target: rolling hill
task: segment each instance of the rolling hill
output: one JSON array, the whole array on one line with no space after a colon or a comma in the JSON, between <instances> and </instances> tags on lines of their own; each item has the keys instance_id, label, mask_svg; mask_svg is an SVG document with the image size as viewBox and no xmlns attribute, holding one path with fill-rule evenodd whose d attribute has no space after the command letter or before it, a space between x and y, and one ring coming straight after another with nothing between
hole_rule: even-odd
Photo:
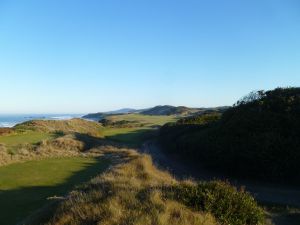
<instances>
[{"instance_id":1,"label":"rolling hill","mask_svg":"<svg viewBox=\"0 0 300 225\"><path fill-rule=\"evenodd\" d=\"M191 108L184 106L159 105L151 108L145 109L135 110L137 109L126 108L114 111L107 112L91 113L83 116L82 118L86 119L95 120L99 120L103 119L108 116L114 115L133 114L138 114L154 116L185 116L201 114L209 112L222 112L229 108L229 107L225 106L210 108Z\"/></svg>"},{"instance_id":2,"label":"rolling hill","mask_svg":"<svg viewBox=\"0 0 300 225\"><path fill-rule=\"evenodd\" d=\"M176 107L176 106L165 105L163 106L156 106L152 108L142 111L141 114L148 115L179 115L195 113L199 111L199 109L189 108L184 106L180 106Z\"/></svg>"},{"instance_id":3,"label":"rolling hill","mask_svg":"<svg viewBox=\"0 0 300 225\"><path fill-rule=\"evenodd\" d=\"M120 109L112 111L105 112L91 113L88 114L83 116L82 118L87 119L94 120L98 120L102 119L108 115L112 115L125 114L135 113L141 111L139 110L138 110L130 108L124 108Z\"/></svg>"}]
</instances>

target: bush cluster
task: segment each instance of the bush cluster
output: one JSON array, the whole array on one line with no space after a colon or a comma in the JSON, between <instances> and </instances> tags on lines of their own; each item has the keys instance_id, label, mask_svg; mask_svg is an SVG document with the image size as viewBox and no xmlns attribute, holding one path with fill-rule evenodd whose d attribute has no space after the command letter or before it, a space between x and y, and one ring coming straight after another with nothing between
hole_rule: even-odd
<instances>
[{"instance_id":1,"label":"bush cluster","mask_svg":"<svg viewBox=\"0 0 300 225\"><path fill-rule=\"evenodd\" d=\"M190 124L199 125L203 125L211 123L219 120L221 116L221 113L213 112L209 113L205 113L200 115L187 117L179 119L176 123L178 125L185 125Z\"/></svg>"},{"instance_id":2,"label":"bush cluster","mask_svg":"<svg viewBox=\"0 0 300 225\"><path fill-rule=\"evenodd\" d=\"M106 118L102 119L98 122L101 123L103 126L107 127L120 128L126 128L137 127L141 127L145 125L141 123L140 123L137 121L133 121L123 120L115 121L108 119L104 119Z\"/></svg>"},{"instance_id":3,"label":"bush cluster","mask_svg":"<svg viewBox=\"0 0 300 225\"><path fill-rule=\"evenodd\" d=\"M201 211L209 212L216 217L216 218L221 224L240 225L255 225L264 223L264 212L257 204L253 197L242 189L238 190L234 187L227 183L218 181L214 181L210 182L200 182L195 185L193 184L179 184L171 188L173 190L166 192L169 196L196 210Z\"/></svg>"},{"instance_id":4,"label":"bush cluster","mask_svg":"<svg viewBox=\"0 0 300 225\"><path fill-rule=\"evenodd\" d=\"M265 179L278 179L290 181L294 178L298 178L300 173L300 88L278 88L274 90L265 92L261 91L256 94L252 93L244 98L231 108L224 112L220 119L208 120L206 114L198 118L182 120L175 124L166 124L160 131L160 141L166 151L177 153L191 161L200 162L208 166L221 169L231 173L237 174L243 176L259 177ZM208 118L215 118L212 115ZM206 121L201 124L201 120Z\"/></svg>"}]
</instances>

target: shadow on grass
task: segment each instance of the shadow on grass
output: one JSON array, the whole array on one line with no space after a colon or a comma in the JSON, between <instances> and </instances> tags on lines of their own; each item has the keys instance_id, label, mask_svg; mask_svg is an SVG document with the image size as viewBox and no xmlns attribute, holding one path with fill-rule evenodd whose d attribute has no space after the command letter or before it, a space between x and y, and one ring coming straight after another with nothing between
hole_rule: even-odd
<instances>
[{"instance_id":1,"label":"shadow on grass","mask_svg":"<svg viewBox=\"0 0 300 225\"><path fill-rule=\"evenodd\" d=\"M155 139L153 138L157 137L158 131L159 130L151 128L147 129L146 128L144 129L140 129L129 131L125 133L119 133L111 135L109 135L103 138L91 136L87 134L75 133L75 139L84 143L84 151L88 150L92 148L95 148L109 144L109 145L118 146L125 146L131 148L136 148L141 147L142 144L146 141L150 139Z\"/></svg>"},{"instance_id":2,"label":"shadow on grass","mask_svg":"<svg viewBox=\"0 0 300 225\"><path fill-rule=\"evenodd\" d=\"M95 148L101 146L105 144L103 138L100 138L88 135L88 134L75 133L75 136L76 140L81 141L83 144L84 142L84 151L86 151L92 148Z\"/></svg>"},{"instance_id":3,"label":"shadow on grass","mask_svg":"<svg viewBox=\"0 0 300 225\"><path fill-rule=\"evenodd\" d=\"M153 139L157 136L158 132L158 130L156 129L139 129L137 130L130 131L126 133L125 133L116 134L106 137L107 140L115 141L116 142L127 146L128 147L136 148L141 147L141 146L144 142L148 140Z\"/></svg>"},{"instance_id":4,"label":"shadow on grass","mask_svg":"<svg viewBox=\"0 0 300 225\"><path fill-rule=\"evenodd\" d=\"M38 186L26 187L17 189L9 190L0 190L0 221L1 225L12 225L17 223L21 221L49 202L47 199L48 197L57 196L63 196L74 187L74 186L86 181L107 169L110 163L107 159L98 158L93 162L84 162L84 166L81 170L76 172L72 172L68 178L61 183L51 186Z\"/></svg>"}]
</instances>

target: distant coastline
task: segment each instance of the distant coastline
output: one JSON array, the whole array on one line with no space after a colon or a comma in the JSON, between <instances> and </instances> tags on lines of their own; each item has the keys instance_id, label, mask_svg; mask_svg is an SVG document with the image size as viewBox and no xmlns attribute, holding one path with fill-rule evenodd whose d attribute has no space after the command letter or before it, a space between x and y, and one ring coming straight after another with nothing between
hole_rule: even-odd
<instances>
[{"instance_id":1,"label":"distant coastline","mask_svg":"<svg viewBox=\"0 0 300 225\"><path fill-rule=\"evenodd\" d=\"M20 123L21 123L32 120L65 120L75 118L80 118L84 115L80 114L0 114L0 127L12 127Z\"/></svg>"}]
</instances>

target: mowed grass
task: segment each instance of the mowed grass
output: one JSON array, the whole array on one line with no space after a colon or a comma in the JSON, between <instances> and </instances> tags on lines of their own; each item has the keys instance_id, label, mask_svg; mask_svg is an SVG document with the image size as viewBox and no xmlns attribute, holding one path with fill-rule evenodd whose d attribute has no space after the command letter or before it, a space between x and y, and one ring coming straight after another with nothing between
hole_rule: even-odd
<instances>
[{"instance_id":1,"label":"mowed grass","mask_svg":"<svg viewBox=\"0 0 300 225\"><path fill-rule=\"evenodd\" d=\"M155 129L151 128L147 128L136 127L132 128L103 128L102 132L105 138L109 140L115 141L121 143L129 145L129 147L137 147L143 143L154 131L155 133Z\"/></svg>"},{"instance_id":2,"label":"mowed grass","mask_svg":"<svg viewBox=\"0 0 300 225\"><path fill-rule=\"evenodd\" d=\"M118 115L108 116L107 119L115 121L119 121L124 120L137 122L137 124L142 124L143 126L130 127L126 128L121 128L103 127L101 130L102 135L106 138L115 141L129 145L132 147L136 147L142 144L146 140L154 134L158 130L154 128L163 125L169 122L174 122L177 118L174 116L152 116L137 114L127 114L123 115Z\"/></svg>"},{"instance_id":3,"label":"mowed grass","mask_svg":"<svg viewBox=\"0 0 300 225\"><path fill-rule=\"evenodd\" d=\"M135 121L146 125L147 126L161 126L165 124L165 123L177 121L175 116L156 116L137 114L125 114L123 115L114 115L106 117L108 119L116 121L120 120Z\"/></svg>"},{"instance_id":4,"label":"mowed grass","mask_svg":"<svg viewBox=\"0 0 300 225\"><path fill-rule=\"evenodd\" d=\"M6 136L0 136L0 143L2 143L8 146L10 146L27 143L31 144L35 144L43 140L57 137L58 136L52 133L43 132L27 131L29 132L21 133L17 133Z\"/></svg>"},{"instance_id":5,"label":"mowed grass","mask_svg":"<svg viewBox=\"0 0 300 225\"><path fill-rule=\"evenodd\" d=\"M92 177L104 171L109 166L109 161L101 158L70 157L72 158L55 158L36 161L30 161L23 163L14 164L6 166L0 168L0 221L1 225L10 225L15 224L23 219L47 203L47 198L53 196L61 196L65 194L69 191L76 185L88 180Z\"/></svg>"}]
</instances>

